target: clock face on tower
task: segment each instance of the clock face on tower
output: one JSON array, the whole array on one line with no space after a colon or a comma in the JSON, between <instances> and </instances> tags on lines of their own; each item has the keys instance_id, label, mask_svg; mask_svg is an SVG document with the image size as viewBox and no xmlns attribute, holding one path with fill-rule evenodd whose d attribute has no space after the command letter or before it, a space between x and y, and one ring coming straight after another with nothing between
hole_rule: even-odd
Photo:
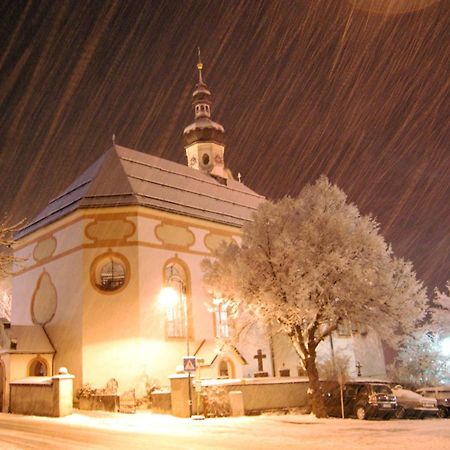
<instances>
[{"instance_id":1,"label":"clock face on tower","mask_svg":"<svg viewBox=\"0 0 450 450\"><path fill-rule=\"evenodd\" d=\"M208 165L210 162L210 158L208 154L206 152L202 157L202 161L203 165Z\"/></svg>"},{"instance_id":2,"label":"clock face on tower","mask_svg":"<svg viewBox=\"0 0 450 450\"><path fill-rule=\"evenodd\" d=\"M197 161L196 157L194 156L193 155L190 159L189 164L192 168L193 167L196 165Z\"/></svg>"}]
</instances>

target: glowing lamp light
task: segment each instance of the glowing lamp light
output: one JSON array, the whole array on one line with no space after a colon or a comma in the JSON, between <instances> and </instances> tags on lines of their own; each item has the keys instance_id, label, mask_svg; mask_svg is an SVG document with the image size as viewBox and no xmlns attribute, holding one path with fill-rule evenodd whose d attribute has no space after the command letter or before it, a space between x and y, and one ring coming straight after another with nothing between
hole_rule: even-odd
<instances>
[{"instance_id":1,"label":"glowing lamp light","mask_svg":"<svg viewBox=\"0 0 450 450\"><path fill-rule=\"evenodd\" d=\"M159 302L163 305L167 307L172 307L176 305L179 300L179 294L174 288L170 287L165 287L161 289L159 296Z\"/></svg>"},{"instance_id":2,"label":"glowing lamp light","mask_svg":"<svg viewBox=\"0 0 450 450\"><path fill-rule=\"evenodd\" d=\"M450 337L446 337L448 338L443 339L441 343L441 353L445 356L450 356Z\"/></svg>"}]
</instances>

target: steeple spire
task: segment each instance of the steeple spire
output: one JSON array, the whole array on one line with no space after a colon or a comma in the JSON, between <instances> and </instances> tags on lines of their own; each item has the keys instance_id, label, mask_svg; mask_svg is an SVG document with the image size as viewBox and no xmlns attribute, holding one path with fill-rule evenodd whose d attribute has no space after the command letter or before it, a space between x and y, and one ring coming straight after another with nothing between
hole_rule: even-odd
<instances>
[{"instance_id":1,"label":"steeple spire","mask_svg":"<svg viewBox=\"0 0 450 450\"><path fill-rule=\"evenodd\" d=\"M211 94L203 78L203 65L200 50L198 46L198 57L196 66L198 73L198 79L192 97L192 103L195 118L193 123L187 126L184 131L184 144L189 166L223 178L227 178L224 166L224 128L218 123L211 120Z\"/></svg>"},{"instance_id":2,"label":"steeple spire","mask_svg":"<svg viewBox=\"0 0 450 450\"><path fill-rule=\"evenodd\" d=\"M193 103L195 118L196 119L203 117L210 118L211 106L211 93L203 79L203 64L201 60L200 48L198 46L198 61L196 66L198 71L198 82L194 91L193 96Z\"/></svg>"},{"instance_id":3,"label":"steeple spire","mask_svg":"<svg viewBox=\"0 0 450 450\"><path fill-rule=\"evenodd\" d=\"M204 84L202 77L202 73L203 65L201 61L201 56L200 47L198 47L198 60L197 67L199 74L199 80L198 85Z\"/></svg>"}]
</instances>

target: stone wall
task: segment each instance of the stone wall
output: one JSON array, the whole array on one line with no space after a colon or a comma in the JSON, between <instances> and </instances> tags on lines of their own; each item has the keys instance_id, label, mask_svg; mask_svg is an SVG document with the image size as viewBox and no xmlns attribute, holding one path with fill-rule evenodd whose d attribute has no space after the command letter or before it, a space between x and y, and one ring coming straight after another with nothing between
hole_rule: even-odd
<instances>
[{"instance_id":1,"label":"stone wall","mask_svg":"<svg viewBox=\"0 0 450 450\"><path fill-rule=\"evenodd\" d=\"M10 411L15 414L34 415L56 417L60 417L68 415L72 413L73 405L73 375L59 372L61 374L51 377L28 377L21 380L14 381L10 383Z\"/></svg>"},{"instance_id":2,"label":"stone wall","mask_svg":"<svg viewBox=\"0 0 450 450\"><path fill-rule=\"evenodd\" d=\"M151 408L153 412L158 413L171 413L172 408L171 403L171 394L168 390L167 392L151 392Z\"/></svg>"},{"instance_id":3,"label":"stone wall","mask_svg":"<svg viewBox=\"0 0 450 450\"><path fill-rule=\"evenodd\" d=\"M198 381L196 381L196 388L192 393L192 413L208 415L229 415L231 410L229 392L239 392L243 402L244 414L249 415L271 410L283 410L295 408L308 409L309 404L307 392L308 388L308 381L306 377L283 377L279 378L268 377L266 378L251 378L227 380L201 380L201 386L197 386ZM184 375L171 376L171 407L173 416L189 417L188 396L188 378Z\"/></svg>"},{"instance_id":4,"label":"stone wall","mask_svg":"<svg viewBox=\"0 0 450 450\"><path fill-rule=\"evenodd\" d=\"M209 381L206 380L202 382L202 390L207 391L215 386L219 386L228 392L237 391L242 392L244 407L244 411L246 415L258 413L269 410L280 410L292 408L307 408L308 404L307 392L308 386L308 380L302 376L297 378L263 378L257 379L225 380L222 382L219 380Z\"/></svg>"}]
</instances>

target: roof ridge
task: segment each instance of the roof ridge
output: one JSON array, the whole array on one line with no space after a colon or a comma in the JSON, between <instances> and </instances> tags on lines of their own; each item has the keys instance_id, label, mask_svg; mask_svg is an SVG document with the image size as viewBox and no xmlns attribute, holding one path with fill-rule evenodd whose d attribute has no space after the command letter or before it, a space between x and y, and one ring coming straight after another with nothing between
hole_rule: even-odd
<instances>
[{"instance_id":1,"label":"roof ridge","mask_svg":"<svg viewBox=\"0 0 450 450\"><path fill-rule=\"evenodd\" d=\"M101 155L78 176L72 182L65 190L54 197L48 202L47 206L53 203L61 198L90 183L94 179L102 165L103 161L111 150L111 148L105 152ZM77 181L88 175L91 170L93 172L91 176L82 182Z\"/></svg>"},{"instance_id":2,"label":"roof ridge","mask_svg":"<svg viewBox=\"0 0 450 450\"><path fill-rule=\"evenodd\" d=\"M209 212L211 213L218 214L218 213L210 209L199 207L193 205L180 202L178 202L154 196L150 196L143 194L136 194L142 197L156 199L154 200L164 201L165 203L169 203L183 206L201 211ZM222 212L221 211L220 215L223 216L233 217L238 219L247 220L240 216L234 214ZM256 211L257 208L251 207L246 207L255 211ZM234 205L238 205L237 203L233 203Z\"/></svg>"},{"instance_id":3,"label":"roof ridge","mask_svg":"<svg viewBox=\"0 0 450 450\"><path fill-rule=\"evenodd\" d=\"M193 194L198 195L227 203L234 204L239 204L225 199L220 198L220 199L215 196L209 194L203 193L198 193L191 189L184 189L170 184L166 184L156 181L152 180L148 180L144 178L133 175L128 175L128 177L139 180L139 181L143 181L161 186L167 187L178 190L184 192L192 193ZM252 194L235 190L233 191L250 196L254 196ZM135 191L135 195L145 195ZM216 187L222 187L219 183Z\"/></svg>"},{"instance_id":4,"label":"roof ridge","mask_svg":"<svg viewBox=\"0 0 450 450\"><path fill-rule=\"evenodd\" d=\"M219 187L223 189L227 189L232 191L260 198L265 198L265 197L257 193L250 188L245 184L241 183L244 187L250 191L250 192L241 191L241 190L225 185L218 184L212 181L209 177L205 179L206 175L194 169L200 176L194 176L188 173L184 173L176 171L172 171L155 165L150 163L137 160L118 154L119 158L129 162L135 163L154 168L161 171L178 175L198 181L203 183L208 184ZM190 168L174 161L169 160L159 157L124 147L120 147L143 155L150 158L155 158L160 160L166 162L182 167L185 169L190 169Z\"/></svg>"}]
</instances>

